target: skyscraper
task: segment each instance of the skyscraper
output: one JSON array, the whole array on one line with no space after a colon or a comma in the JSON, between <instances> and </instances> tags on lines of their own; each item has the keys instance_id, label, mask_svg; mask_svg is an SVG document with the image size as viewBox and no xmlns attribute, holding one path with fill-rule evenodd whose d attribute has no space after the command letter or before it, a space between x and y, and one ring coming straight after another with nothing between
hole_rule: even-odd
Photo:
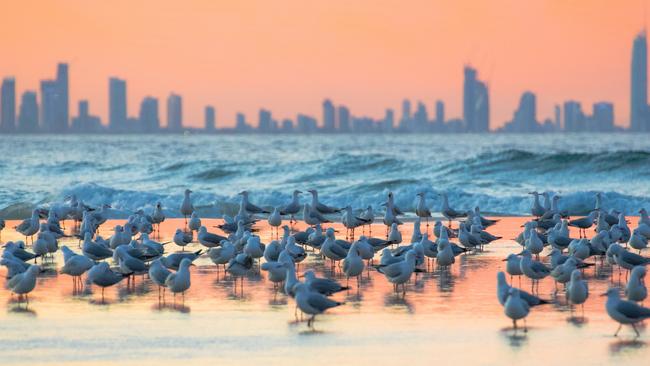
<instances>
[{"instance_id":1,"label":"skyscraper","mask_svg":"<svg viewBox=\"0 0 650 366\"><path fill-rule=\"evenodd\" d=\"M93 133L100 132L102 129L101 121L99 117L94 116L90 115L89 110L89 104L87 100L80 100L78 106L78 116L73 118L72 117L72 121L71 130L75 132L84 133Z\"/></svg>"},{"instance_id":2,"label":"skyscraper","mask_svg":"<svg viewBox=\"0 0 650 366\"><path fill-rule=\"evenodd\" d=\"M268 110L264 109L260 109L259 111L258 130L261 132L271 132L271 123L272 119L271 112Z\"/></svg>"},{"instance_id":3,"label":"skyscraper","mask_svg":"<svg viewBox=\"0 0 650 366\"><path fill-rule=\"evenodd\" d=\"M638 34L633 43L631 67L631 87L630 110L630 127L632 131L650 131L650 125L648 113L647 86L647 44L645 30L642 33Z\"/></svg>"},{"instance_id":4,"label":"skyscraper","mask_svg":"<svg viewBox=\"0 0 650 366\"><path fill-rule=\"evenodd\" d=\"M56 80L57 86L57 92L55 112L56 115L55 120L55 124L57 132L63 132L67 130L69 126L69 88L68 67L68 63L59 63L57 66L57 76Z\"/></svg>"},{"instance_id":5,"label":"skyscraper","mask_svg":"<svg viewBox=\"0 0 650 366\"><path fill-rule=\"evenodd\" d=\"M408 99L404 99L402 103L402 114L401 118L399 122L399 129L403 131L409 131L411 128L412 115L411 110L411 104L409 100Z\"/></svg>"},{"instance_id":6,"label":"skyscraper","mask_svg":"<svg viewBox=\"0 0 650 366\"><path fill-rule=\"evenodd\" d=\"M159 110L159 103L157 98L151 97L145 97L142 101L140 106L139 117L140 131L148 133L153 133L158 132L160 127Z\"/></svg>"},{"instance_id":7,"label":"skyscraper","mask_svg":"<svg viewBox=\"0 0 650 366\"><path fill-rule=\"evenodd\" d=\"M486 84L477 79L477 71L469 66L465 66L464 71L463 104L463 118L466 132L489 132L489 116L490 112L489 103L489 92Z\"/></svg>"},{"instance_id":8,"label":"skyscraper","mask_svg":"<svg viewBox=\"0 0 650 366\"><path fill-rule=\"evenodd\" d=\"M336 113L335 108L332 102L327 98L323 103L323 130L326 132L334 132L336 127L335 124L336 123L335 118Z\"/></svg>"},{"instance_id":9,"label":"skyscraper","mask_svg":"<svg viewBox=\"0 0 650 366\"><path fill-rule=\"evenodd\" d=\"M442 100L438 100L437 102L436 100L436 109L435 113L436 115L435 122L440 125L444 124L445 120L445 108L444 103Z\"/></svg>"},{"instance_id":10,"label":"skyscraper","mask_svg":"<svg viewBox=\"0 0 650 366\"><path fill-rule=\"evenodd\" d=\"M167 100L167 130L175 132L179 132L183 129L182 122L182 96L172 93L171 93Z\"/></svg>"},{"instance_id":11,"label":"skyscraper","mask_svg":"<svg viewBox=\"0 0 650 366\"><path fill-rule=\"evenodd\" d=\"M581 108L580 102L574 101L568 101L564 103L564 131L569 132L580 132L585 130L585 116Z\"/></svg>"},{"instance_id":12,"label":"skyscraper","mask_svg":"<svg viewBox=\"0 0 650 366\"><path fill-rule=\"evenodd\" d=\"M606 102L598 102L593 105L593 112L592 120L594 125L589 127L589 131L610 132L614 130L614 107L612 103Z\"/></svg>"},{"instance_id":13,"label":"skyscraper","mask_svg":"<svg viewBox=\"0 0 650 366\"><path fill-rule=\"evenodd\" d=\"M126 132L127 128L127 98L126 81L115 77L109 78L109 129L113 132Z\"/></svg>"},{"instance_id":14,"label":"skyscraper","mask_svg":"<svg viewBox=\"0 0 650 366\"><path fill-rule=\"evenodd\" d=\"M38 131L39 117L37 98L36 92L32 91L27 91L22 94L19 114L18 119L18 131L28 133L33 133Z\"/></svg>"},{"instance_id":15,"label":"skyscraper","mask_svg":"<svg viewBox=\"0 0 650 366\"><path fill-rule=\"evenodd\" d=\"M59 83L55 80L45 80L41 82L41 109L40 116L41 120L40 124L43 131L50 133L58 133L65 132L59 129L58 130L59 124L56 118L60 116L57 109L60 106L59 101L60 96L59 93Z\"/></svg>"},{"instance_id":16,"label":"skyscraper","mask_svg":"<svg viewBox=\"0 0 650 366\"><path fill-rule=\"evenodd\" d=\"M212 106L206 106L205 109L205 123L204 127L207 132L213 132L216 128L216 117L215 108Z\"/></svg>"},{"instance_id":17,"label":"skyscraper","mask_svg":"<svg viewBox=\"0 0 650 366\"><path fill-rule=\"evenodd\" d=\"M512 122L506 125L506 130L509 132L525 133L538 132L538 125L536 113L536 95L529 91L525 91L520 98L519 104L514 114Z\"/></svg>"},{"instance_id":18,"label":"skyscraper","mask_svg":"<svg viewBox=\"0 0 650 366\"><path fill-rule=\"evenodd\" d=\"M417 103L417 107L415 112L413 116L413 123L410 129L411 131L422 132L427 131L428 127L428 113L425 104L420 101Z\"/></svg>"},{"instance_id":19,"label":"skyscraper","mask_svg":"<svg viewBox=\"0 0 650 366\"><path fill-rule=\"evenodd\" d=\"M11 77L7 78L4 78L0 90L0 132L9 133L14 132L16 127L15 124L16 112L15 83L15 79Z\"/></svg>"},{"instance_id":20,"label":"skyscraper","mask_svg":"<svg viewBox=\"0 0 650 366\"><path fill-rule=\"evenodd\" d=\"M382 120L381 132L392 132L394 125L394 113L393 109L390 109L390 108L385 110L385 115L383 121Z\"/></svg>"},{"instance_id":21,"label":"skyscraper","mask_svg":"<svg viewBox=\"0 0 650 366\"><path fill-rule=\"evenodd\" d=\"M339 105L338 110L339 132L349 132L350 130L350 113L349 109L345 106L340 106Z\"/></svg>"}]
</instances>

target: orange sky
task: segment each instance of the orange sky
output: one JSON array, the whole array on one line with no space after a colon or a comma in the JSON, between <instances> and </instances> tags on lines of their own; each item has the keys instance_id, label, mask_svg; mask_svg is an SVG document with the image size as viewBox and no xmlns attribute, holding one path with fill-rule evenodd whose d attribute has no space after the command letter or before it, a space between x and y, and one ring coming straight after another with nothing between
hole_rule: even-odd
<instances>
[{"instance_id":1,"label":"orange sky","mask_svg":"<svg viewBox=\"0 0 650 366\"><path fill-rule=\"evenodd\" d=\"M294 117L300 111L320 117L322 98L329 97L336 103L346 103L356 115L382 116L385 107L398 108L403 97L424 101L431 109L437 98L446 101L448 118L461 116L462 66L471 62L490 86L492 128L510 118L522 92L530 89L538 94L538 118L551 117L553 104L572 98L583 102L583 109L590 111L592 102L603 100L614 101L617 124L626 125L629 118L630 62L632 39L643 28L645 0L491 0L420 1L400 0L272 0L100 1L77 0L3 0L0 6L0 76L15 75L18 91L38 88L38 80L54 77L56 61L64 60L70 63L71 113L77 115L77 99L89 98L91 111L107 120L108 76L118 76L128 80L129 115L137 115L141 98L149 94L161 98L161 105L171 90L184 96L184 118L186 125L202 125L204 104L216 105L218 125L233 125L235 111L243 111L255 124L259 107L271 108L276 118ZM160 113L166 123L164 106Z\"/></svg>"}]
</instances>

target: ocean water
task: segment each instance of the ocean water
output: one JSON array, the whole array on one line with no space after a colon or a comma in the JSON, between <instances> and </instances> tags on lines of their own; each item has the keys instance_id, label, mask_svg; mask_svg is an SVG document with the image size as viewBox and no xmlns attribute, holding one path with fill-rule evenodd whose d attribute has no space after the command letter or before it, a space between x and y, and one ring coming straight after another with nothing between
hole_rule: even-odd
<instances>
[{"instance_id":1,"label":"ocean water","mask_svg":"<svg viewBox=\"0 0 650 366\"><path fill-rule=\"evenodd\" d=\"M630 134L568 134L564 135L236 135L208 136L191 135L115 136L0 136L0 217L11 218L25 217L34 206L60 201L73 194L90 205L112 204L114 217L122 217L139 208L150 210L157 201L161 201L169 217L178 216L178 206L185 188L193 189L194 203L202 216L218 217L223 214L236 212L241 189L250 190L252 202L265 206L286 204L293 189L318 189L322 202L339 206L351 204L355 209L382 203L388 191L394 191L398 205L404 209L412 209L417 191L424 191L433 210L438 211L441 203L438 193L447 192L454 208L469 209L478 204L484 212L502 215L520 215L529 213L531 197L527 192L548 190L564 196L559 205L575 214L583 214L593 207L595 191L605 192L604 205L633 215L641 207L650 207L650 138Z\"/></svg>"}]
</instances>

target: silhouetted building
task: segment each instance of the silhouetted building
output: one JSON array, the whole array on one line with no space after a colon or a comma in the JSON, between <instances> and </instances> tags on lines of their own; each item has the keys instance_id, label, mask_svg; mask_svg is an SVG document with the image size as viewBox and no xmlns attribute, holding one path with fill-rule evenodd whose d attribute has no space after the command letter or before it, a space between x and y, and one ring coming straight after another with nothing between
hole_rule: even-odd
<instances>
[{"instance_id":1,"label":"silhouetted building","mask_svg":"<svg viewBox=\"0 0 650 366\"><path fill-rule=\"evenodd\" d=\"M259 112L258 127L258 131L267 133L272 131L272 116L270 111L265 109L260 109Z\"/></svg>"},{"instance_id":2,"label":"silhouetted building","mask_svg":"<svg viewBox=\"0 0 650 366\"><path fill-rule=\"evenodd\" d=\"M614 107L612 103L606 102L600 102L593 105L592 125L589 129L590 131L609 132L614 131Z\"/></svg>"},{"instance_id":3,"label":"silhouetted building","mask_svg":"<svg viewBox=\"0 0 650 366\"><path fill-rule=\"evenodd\" d=\"M205 122L204 127L207 132L213 132L216 128L216 117L215 108L211 106L206 106L205 109L204 118L205 116Z\"/></svg>"},{"instance_id":4,"label":"silhouetted building","mask_svg":"<svg viewBox=\"0 0 650 366\"><path fill-rule=\"evenodd\" d=\"M237 113L236 116L236 122L235 131L240 132L246 132L250 130L250 129L246 121L245 115L242 113Z\"/></svg>"},{"instance_id":5,"label":"silhouetted building","mask_svg":"<svg viewBox=\"0 0 650 366\"><path fill-rule=\"evenodd\" d=\"M41 82L41 109L40 114L41 120L40 124L43 131L51 133L58 133L65 132L65 129L61 130L57 120L57 108L59 105L59 86L56 80L45 80Z\"/></svg>"},{"instance_id":6,"label":"silhouetted building","mask_svg":"<svg viewBox=\"0 0 650 366\"><path fill-rule=\"evenodd\" d=\"M435 116L436 114L435 122L438 124L444 124L445 120L445 106L443 101L439 100L437 101L436 102L436 107Z\"/></svg>"},{"instance_id":7,"label":"silhouetted building","mask_svg":"<svg viewBox=\"0 0 650 366\"><path fill-rule=\"evenodd\" d=\"M182 100L181 96L171 93L167 100L167 130L174 132L178 132L182 131L183 127L182 116Z\"/></svg>"},{"instance_id":8,"label":"silhouetted building","mask_svg":"<svg viewBox=\"0 0 650 366\"><path fill-rule=\"evenodd\" d=\"M18 120L18 132L33 133L38 132L39 118L39 112L36 92L32 91L27 91L22 94Z\"/></svg>"},{"instance_id":9,"label":"silhouetted building","mask_svg":"<svg viewBox=\"0 0 650 366\"><path fill-rule=\"evenodd\" d=\"M520 99L518 108L515 110L513 119L504 126L503 130L507 132L525 133L542 132L540 126L538 125L536 113L536 95L528 91L523 93Z\"/></svg>"},{"instance_id":10,"label":"silhouetted building","mask_svg":"<svg viewBox=\"0 0 650 366\"><path fill-rule=\"evenodd\" d=\"M64 63L59 63L57 66L57 76L56 80L57 86L57 92L55 112L56 115L55 120L55 128L57 132L65 132L69 126L69 87L68 64Z\"/></svg>"},{"instance_id":11,"label":"silhouetted building","mask_svg":"<svg viewBox=\"0 0 650 366\"><path fill-rule=\"evenodd\" d=\"M349 109L345 106L339 106L338 109L338 113L339 131L344 133L350 131L350 113Z\"/></svg>"},{"instance_id":12,"label":"silhouetted building","mask_svg":"<svg viewBox=\"0 0 650 366\"><path fill-rule=\"evenodd\" d=\"M412 120L411 103L408 99L404 99L402 103L402 114L401 118L399 122L399 130L404 131L412 131Z\"/></svg>"},{"instance_id":13,"label":"silhouetted building","mask_svg":"<svg viewBox=\"0 0 650 366\"><path fill-rule=\"evenodd\" d=\"M555 105L554 110L555 117L554 121L555 123L554 130L557 131L561 131L562 129L561 112L561 106L559 105Z\"/></svg>"},{"instance_id":14,"label":"silhouetted building","mask_svg":"<svg viewBox=\"0 0 650 366\"><path fill-rule=\"evenodd\" d=\"M89 103L85 100L81 100L78 104L78 116L73 118L72 121L71 129L73 132L84 133L96 133L102 131L101 119L99 117L90 115L89 112Z\"/></svg>"},{"instance_id":15,"label":"silhouetted building","mask_svg":"<svg viewBox=\"0 0 650 366\"><path fill-rule=\"evenodd\" d=\"M586 118L582 110L580 103L576 101L568 101L564 103L564 132L580 132L585 130L586 124Z\"/></svg>"},{"instance_id":16,"label":"silhouetted building","mask_svg":"<svg viewBox=\"0 0 650 366\"><path fill-rule=\"evenodd\" d=\"M466 66L464 70L463 105L463 118L466 132L489 132L489 93L486 84L477 79L477 71L471 67Z\"/></svg>"},{"instance_id":17,"label":"silhouetted building","mask_svg":"<svg viewBox=\"0 0 650 366\"><path fill-rule=\"evenodd\" d=\"M298 114L297 119L297 128L298 132L305 133L312 133L317 132L318 129L317 124L317 120L313 117L301 114Z\"/></svg>"},{"instance_id":18,"label":"silhouetted building","mask_svg":"<svg viewBox=\"0 0 650 366\"><path fill-rule=\"evenodd\" d=\"M648 111L648 106L647 89L648 85L647 76L647 44L645 31L636 36L633 45L631 68L631 88L630 111L630 130L640 132L646 132L650 131L650 125Z\"/></svg>"},{"instance_id":19,"label":"silhouetted building","mask_svg":"<svg viewBox=\"0 0 650 366\"><path fill-rule=\"evenodd\" d=\"M293 121L289 119L285 119L282 121L282 125L281 128L282 132L288 133L293 132Z\"/></svg>"},{"instance_id":20,"label":"silhouetted building","mask_svg":"<svg viewBox=\"0 0 650 366\"><path fill-rule=\"evenodd\" d=\"M16 108L15 79L10 77L3 79L2 85L0 89L0 132L10 133L16 131Z\"/></svg>"},{"instance_id":21,"label":"silhouetted building","mask_svg":"<svg viewBox=\"0 0 650 366\"><path fill-rule=\"evenodd\" d=\"M127 128L127 98L126 81L118 78L113 77L109 79L109 129L113 132L126 132Z\"/></svg>"},{"instance_id":22,"label":"silhouetted building","mask_svg":"<svg viewBox=\"0 0 650 366\"><path fill-rule=\"evenodd\" d=\"M381 132L392 132L394 127L394 111L391 109L386 109L384 118L381 122L381 124L380 128Z\"/></svg>"},{"instance_id":23,"label":"silhouetted building","mask_svg":"<svg viewBox=\"0 0 650 366\"><path fill-rule=\"evenodd\" d=\"M334 132L336 128L336 110L334 105L329 99L325 99L323 103L323 130L326 132Z\"/></svg>"},{"instance_id":24,"label":"silhouetted building","mask_svg":"<svg viewBox=\"0 0 650 366\"><path fill-rule=\"evenodd\" d=\"M140 105L139 118L139 129L144 132L150 133L154 133L159 131L160 127L159 108L159 103L157 98L149 97L145 97L142 101Z\"/></svg>"}]
</instances>

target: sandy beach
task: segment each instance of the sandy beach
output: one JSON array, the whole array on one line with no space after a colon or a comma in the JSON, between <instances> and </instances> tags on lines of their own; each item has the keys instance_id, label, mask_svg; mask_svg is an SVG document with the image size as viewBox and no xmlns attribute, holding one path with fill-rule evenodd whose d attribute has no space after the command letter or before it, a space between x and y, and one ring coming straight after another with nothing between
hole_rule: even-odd
<instances>
[{"instance_id":1,"label":"sandy beach","mask_svg":"<svg viewBox=\"0 0 650 366\"><path fill-rule=\"evenodd\" d=\"M128 289L125 282L106 290L104 304L97 288L77 293L73 289L71 277L56 273L62 262L59 251L40 277L27 309L14 301L7 290L0 290L0 302L7 311L0 312L0 351L4 364L55 364L63 361L84 364L155 364L163 360L195 365L214 361L220 364L322 364L358 362L362 364L432 364L468 363L489 364L554 364L565 361L568 355L584 364L598 364L606 360L624 364L641 364L649 355L646 330L638 340L633 340L631 330L626 328L618 338L611 337L617 326L604 312L604 298L598 296L618 279L618 270L611 278L611 267L599 265L586 270L591 295L584 309L571 314L562 291L555 295L552 279L545 279L540 286L540 296L556 300L554 304L535 308L528 319L529 333L514 335L496 297L496 272L504 269L503 257L520 249L513 240L526 217L501 218L489 231L504 238L489 245L482 253L461 255L450 271L433 270L420 274L408 285L405 297L393 292L393 288L380 273L370 269L364 276L360 286L350 280L351 289L333 296L346 304L318 317L314 331L295 319L293 300L274 290L265 273L252 272L245 278L243 293L234 290L232 279L214 266L207 257L198 258L192 271L192 284L183 301L169 295L159 300L157 288L148 279L138 278L134 287ZM346 281L339 272L331 273L330 266L313 252L298 269L313 268L320 274ZM184 226L183 219L167 219L161 227L159 240L169 241L174 230ZM263 243L271 240L271 231L264 220L259 226ZM102 236L107 237L118 220L105 223L99 231ZM12 229L2 231L2 241L21 239ZM406 223L400 228L406 242L411 237L412 223ZM372 229L374 236L385 236L385 226L376 223ZM67 239L60 242L78 251L77 239ZM204 218L203 224L211 228L222 220ZM206 249L197 243L191 243L185 250ZM181 249L170 243L166 248L168 253ZM521 288L530 289L530 281L522 279ZM16 225L7 221L7 229Z\"/></svg>"}]
</instances>

